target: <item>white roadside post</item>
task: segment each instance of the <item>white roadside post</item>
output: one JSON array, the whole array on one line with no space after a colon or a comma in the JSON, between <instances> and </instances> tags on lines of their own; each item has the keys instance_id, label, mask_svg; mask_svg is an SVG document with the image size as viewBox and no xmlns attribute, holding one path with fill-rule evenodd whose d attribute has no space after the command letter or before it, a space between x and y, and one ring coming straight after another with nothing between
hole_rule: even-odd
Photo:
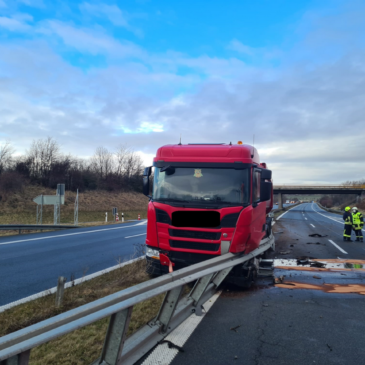
<instances>
[{"instance_id":1,"label":"white roadside post","mask_svg":"<svg viewBox=\"0 0 365 365\"><path fill-rule=\"evenodd\" d=\"M108 220L108 214L106 211L105 216L105 222L109 221Z\"/></svg>"},{"instance_id":2,"label":"white roadside post","mask_svg":"<svg viewBox=\"0 0 365 365\"><path fill-rule=\"evenodd\" d=\"M124 222L124 213L122 211L122 220L120 221Z\"/></svg>"}]
</instances>

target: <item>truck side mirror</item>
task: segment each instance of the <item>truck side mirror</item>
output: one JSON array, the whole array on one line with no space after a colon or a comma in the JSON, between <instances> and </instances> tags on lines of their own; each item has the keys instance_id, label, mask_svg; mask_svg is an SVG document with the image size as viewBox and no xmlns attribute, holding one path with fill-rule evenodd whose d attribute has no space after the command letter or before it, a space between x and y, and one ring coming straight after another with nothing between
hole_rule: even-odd
<instances>
[{"instance_id":1,"label":"truck side mirror","mask_svg":"<svg viewBox=\"0 0 365 365\"><path fill-rule=\"evenodd\" d=\"M271 199L272 187L272 182L270 181L266 181L263 179L261 180L260 191L260 201L267 201Z\"/></svg>"},{"instance_id":2,"label":"truck side mirror","mask_svg":"<svg viewBox=\"0 0 365 365\"><path fill-rule=\"evenodd\" d=\"M260 192L260 201L267 201L271 199L272 193L272 182L267 180L271 180L272 176L272 171L267 169L262 169L261 172Z\"/></svg>"},{"instance_id":3,"label":"truck side mirror","mask_svg":"<svg viewBox=\"0 0 365 365\"><path fill-rule=\"evenodd\" d=\"M150 189L149 178L151 174L152 169L151 165L150 167L146 167L144 170L143 177L143 194L150 198L152 197L149 194Z\"/></svg>"},{"instance_id":4,"label":"truck side mirror","mask_svg":"<svg viewBox=\"0 0 365 365\"><path fill-rule=\"evenodd\" d=\"M272 171L267 169L261 169L261 179L266 180L271 180L272 176Z\"/></svg>"}]
</instances>

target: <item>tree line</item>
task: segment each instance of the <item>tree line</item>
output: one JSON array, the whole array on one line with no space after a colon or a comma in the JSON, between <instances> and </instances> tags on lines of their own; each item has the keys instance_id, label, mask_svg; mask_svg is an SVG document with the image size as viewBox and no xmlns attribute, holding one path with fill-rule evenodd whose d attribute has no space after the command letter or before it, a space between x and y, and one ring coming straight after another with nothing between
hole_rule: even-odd
<instances>
[{"instance_id":1,"label":"tree line","mask_svg":"<svg viewBox=\"0 0 365 365\"><path fill-rule=\"evenodd\" d=\"M365 208L365 204L364 201L359 201L358 195L354 194L335 194L331 195L326 195L319 199L320 204L328 208L336 207L337 206L343 208L347 205L354 204L359 205L359 207ZM354 186L365 185L365 178L357 181L346 181L340 185L347 186Z\"/></svg>"},{"instance_id":2,"label":"tree line","mask_svg":"<svg viewBox=\"0 0 365 365\"><path fill-rule=\"evenodd\" d=\"M113 151L103 146L97 147L92 157L84 159L68 154L63 154L59 143L50 137L44 139L34 139L24 155L18 155L9 141L0 145L0 191L7 192L19 190L27 182L55 189L58 183L64 183L67 190L78 191L102 189L111 191L116 190L126 190L142 191L141 177L143 172L143 162L140 156L132 149L123 145Z\"/></svg>"}]
</instances>

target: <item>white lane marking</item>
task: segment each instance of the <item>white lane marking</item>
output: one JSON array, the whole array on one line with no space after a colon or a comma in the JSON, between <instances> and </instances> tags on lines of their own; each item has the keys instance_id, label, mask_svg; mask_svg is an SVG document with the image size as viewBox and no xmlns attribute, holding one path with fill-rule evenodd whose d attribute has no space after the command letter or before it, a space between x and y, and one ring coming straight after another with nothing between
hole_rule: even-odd
<instances>
[{"instance_id":1,"label":"white lane marking","mask_svg":"<svg viewBox=\"0 0 365 365\"><path fill-rule=\"evenodd\" d=\"M48 239L53 238L64 237L69 236L86 234L90 233L106 231L124 229L129 228L141 225L141 223L133 225L106 229L102 229L90 231L74 233L60 235L52 236L41 237L32 239L19 240L13 241L4 242L0 242L0 245L10 244L15 243L22 242L26 242L40 240Z\"/></svg>"},{"instance_id":2,"label":"white lane marking","mask_svg":"<svg viewBox=\"0 0 365 365\"><path fill-rule=\"evenodd\" d=\"M349 254L345 251L339 246L334 242L331 240L327 240L331 243L343 253L345 254Z\"/></svg>"},{"instance_id":3,"label":"white lane marking","mask_svg":"<svg viewBox=\"0 0 365 365\"><path fill-rule=\"evenodd\" d=\"M165 339L182 348L186 342L191 335L213 305L218 298L221 293L220 291L212 296L209 300L204 303L203 306L206 312L201 316L197 316L193 314L166 337ZM158 364L165 365L169 365L173 360L179 352L179 350L174 348L169 348L168 343L164 343L157 346L154 350L142 364L143 365L154 365Z\"/></svg>"},{"instance_id":4,"label":"white lane marking","mask_svg":"<svg viewBox=\"0 0 365 365\"><path fill-rule=\"evenodd\" d=\"M278 220L283 217L287 212L288 214L288 211L287 211L282 214L277 218L275 219Z\"/></svg>"},{"instance_id":5,"label":"white lane marking","mask_svg":"<svg viewBox=\"0 0 365 365\"><path fill-rule=\"evenodd\" d=\"M342 224L344 223L340 221L329 217L328 216L321 213L320 213L314 209L313 208L313 202L311 206L311 207L314 212L316 212L316 213L321 215L338 223Z\"/></svg>"},{"instance_id":6,"label":"white lane marking","mask_svg":"<svg viewBox=\"0 0 365 365\"><path fill-rule=\"evenodd\" d=\"M64 288L68 288L72 286L77 285L90 280L94 278L110 272L119 268L121 268L136 261L144 259L144 256L138 258L130 260L120 264L105 269L86 276L66 283ZM57 287L54 287L47 290L32 295L5 305L0 306L0 313L6 310L21 304L52 294L57 292Z\"/></svg>"},{"instance_id":7,"label":"white lane marking","mask_svg":"<svg viewBox=\"0 0 365 365\"><path fill-rule=\"evenodd\" d=\"M140 234L131 236L123 237L127 239L128 238L136 237L139 236L146 235L146 233L142 233L144 234Z\"/></svg>"},{"instance_id":8,"label":"white lane marking","mask_svg":"<svg viewBox=\"0 0 365 365\"><path fill-rule=\"evenodd\" d=\"M316 227L312 224L310 224L311 226L315 228Z\"/></svg>"}]
</instances>

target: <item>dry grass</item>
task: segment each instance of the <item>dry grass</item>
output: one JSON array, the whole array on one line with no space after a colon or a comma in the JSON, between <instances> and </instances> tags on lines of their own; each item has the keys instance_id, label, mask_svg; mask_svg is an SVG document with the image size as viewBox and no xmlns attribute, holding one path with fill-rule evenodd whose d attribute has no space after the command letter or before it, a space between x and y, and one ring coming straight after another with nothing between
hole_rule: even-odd
<instances>
[{"instance_id":1,"label":"dry grass","mask_svg":"<svg viewBox=\"0 0 365 365\"><path fill-rule=\"evenodd\" d=\"M105 224L105 212L108 212L108 223L112 223L113 218L112 213L112 208L117 206L120 217L123 211L125 220L137 219L139 213L142 219L146 217L148 199L142 194L130 192L87 191L79 194L79 222L81 226L84 222L88 225ZM55 190L30 185L25 187L23 191L15 193L4 198L0 202L0 224L36 224L36 205L32 199L39 195L55 195ZM73 224L74 220L74 203L77 193L66 191L65 200L65 204L61 206L61 224ZM53 206L43 206L43 224L53 224ZM15 231L0 231L0 236L19 234Z\"/></svg>"},{"instance_id":2,"label":"dry grass","mask_svg":"<svg viewBox=\"0 0 365 365\"><path fill-rule=\"evenodd\" d=\"M65 290L64 300L61 308L55 308L55 295L50 295L15 307L0 314L0 336L2 336L85 304L145 281L150 279L145 272L145 261L141 260L91 280ZM100 356L109 319L104 319L33 349L31 353L30 364L54 365L63 364L89 364ZM132 334L157 315L160 306L163 299L163 294L134 306L128 334Z\"/></svg>"}]
</instances>

